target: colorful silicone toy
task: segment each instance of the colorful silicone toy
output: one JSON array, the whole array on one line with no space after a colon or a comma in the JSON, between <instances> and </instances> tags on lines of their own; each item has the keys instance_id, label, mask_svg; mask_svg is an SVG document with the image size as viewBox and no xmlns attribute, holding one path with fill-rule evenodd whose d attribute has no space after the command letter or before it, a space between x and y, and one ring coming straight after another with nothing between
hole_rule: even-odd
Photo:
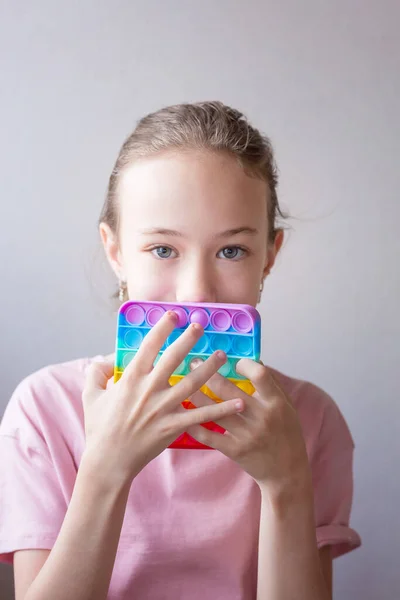
<instances>
[{"instance_id":1,"label":"colorful silicone toy","mask_svg":"<svg viewBox=\"0 0 400 600\"><path fill-rule=\"evenodd\" d=\"M219 348L227 354L227 362L219 369L220 373L250 395L255 392L252 383L236 372L236 362L245 357L258 361L260 356L261 319L258 312L253 306L237 304L185 303L180 304L163 302L129 301L122 305L119 311L116 341L116 353L114 375L114 382L119 380L125 368L134 357L143 339L167 310L174 310L179 317L177 325L161 349L156 362L166 348L174 342L192 322L200 323L204 329L204 333L181 364L172 375L169 381L173 386L191 371L190 364L196 357L204 360ZM171 444L169 448L194 449L211 449L198 442L185 432ZM205 423L203 427L223 433L224 429L214 423ZM201 390L216 402L222 402L204 385ZM195 408L191 401L187 400L182 403L185 408Z\"/></svg>"}]
</instances>

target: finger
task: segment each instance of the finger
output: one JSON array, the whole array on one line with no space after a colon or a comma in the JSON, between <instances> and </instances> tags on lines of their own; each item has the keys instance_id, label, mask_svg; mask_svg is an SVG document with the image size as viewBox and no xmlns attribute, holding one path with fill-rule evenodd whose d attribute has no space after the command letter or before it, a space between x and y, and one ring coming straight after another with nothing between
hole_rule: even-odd
<instances>
[{"instance_id":1,"label":"finger","mask_svg":"<svg viewBox=\"0 0 400 600\"><path fill-rule=\"evenodd\" d=\"M206 388L204 386L203 388L194 392L189 398L190 402L191 402L197 407L203 406L210 405L214 404L216 401L211 398L202 391L202 390Z\"/></svg>"},{"instance_id":2,"label":"finger","mask_svg":"<svg viewBox=\"0 0 400 600\"><path fill-rule=\"evenodd\" d=\"M235 442L234 438L227 432L221 433L210 430L197 424L193 425L194 426L187 427L186 432L199 442L214 449L218 450L229 457L233 454L233 449Z\"/></svg>"},{"instance_id":3,"label":"finger","mask_svg":"<svg viewBox=\"0 0 400 600\"><path fill-rule=\"evenodd\" d=\"M113 375L114 371L114 356L113 354L101 359L95 360L90 366L87 372L86 384L85 385L86 391L101 390L105 390L110 379Z\"/></svg>"},{"instance_id":4,"label":"finger","mask_svg":"<svg viewBox=\"0 0 400 600\"><path fill-rule=\"evenodd\" d=\"M233 399L233 400L217 404L214 403L211 405L198 408L189 409L179 413L174 416L181 431L186 431L194 425L199 425L202 423L215 422L229 416L234 415L244 410L244 402L240 399Z\"/></svg>"},{"instance_id":5,"label":"finger","mask_svg":"<svg viewBox=\"0 0 400 600\"><path fill-rule=\"evenodd\" d=\"M221 427L229 432L236 437L239 436L244 427L246 427L246 422L248 421L247 406L245 406L244 410L237 414L224 417L215 422ZM190 402L197 408L211 405L216 402L200 390L194 393L190 398Z\"/></svg>"},{"instance_id":6,"label":"finger","mask_svg":"<svg viewBox=\"0 0 400 600\"><path fill-rule=\"evenodd\" d=\"M219 373L214 373L206 383L206 387L211 391L213 395L223 400L227 400L231 399L235 397L239 397L248 400L252 397L247 394L231 381Z\"/></svg>"},{"instance_id":7,"label":"finger","mask_svg":"<svg viewBox=\"0 0 400 600\"><path fill-rule=\"evenodd\" d=\"M213 400L217 402L233 398L237 395L244 398L247 394L242 388L237 385L232 384L230 380L224 377L220 373L216 373L211 376L204 387L203 391ZM190 367L193 370L199 367L204 362L200 359L196 359L191 362ZM238 380L238 382L247 384L249 383L254 392L254 388L250 382Z\"/></svg>"},{"instance_id":8,"label":"finger","mask_svg":"<svg viewBox=\"0 0 400 600\"><path fill-rule=\"evenodd\" d=\"M291 402L287 395L279 385L273 376L271 369L250 359L242 359L237 363L236 368L237 372L250 380L254 385L257 391L264 400L271 399L283 396L291 405Z\"/></svg>"},{"instance_id":9,"label":"finger","mask_svg":"<svg viewBox=\"0 0 400 600\"><path fill-rule=\"evenodd\" d=\"M171 387L169 398L166 404L166 408L170 408L171 405L177 405L190 397L204 385L217 371L227 360L226 354L222 351L218 350L211 355L208 359L197 368L184 377L175 385Z\"/></svg>"},{"instance_id":10,"label":"finger","mask_svg":"<svg viewBox=\"0 0 400 600\"><path fill-rule=\"evenodd\" d=\"M200 324L196 323L192 323L178 339L177 339L165 350L154 368L157 378L160 377L168 380L172 374L184 360L192 348L193 348L204 333L204 330Z\"/></svg>"},{"instance_id":11,"label":"finger","mask_svg":"<svg viewBox=\"0 0 400 600\"><path fill-rule=\"evenodd\" d=\"M260 418L263 408L261 403L253 394L255 389L251 382L242 380L236 380L240 384L246 384L245 389L251 393L247 393L237 385L219 373L215 373L206 383L203 390L206 394L211 396L211 398L225 401L234 398L242 398L246 403L246 409L240 416L241 420L249 421ZM239 423L229 423L220 425L229 430L233 434L240 435L238 429Z\"/></svg>"},{"instance_id":12,"label":"finger","mask_svg":"<svg viewBox=\"0 0 400 600\"><path fill-rule=\"evenodd\" d=\"M177 314L173 311L167 311L162 317L144 338L137 353L134 358L125 369L123 376L129 377L132 372L138 372L146 374L152 371L154 362L166 340L175 328L178 318Z\"/></svg>"}]
</instances>

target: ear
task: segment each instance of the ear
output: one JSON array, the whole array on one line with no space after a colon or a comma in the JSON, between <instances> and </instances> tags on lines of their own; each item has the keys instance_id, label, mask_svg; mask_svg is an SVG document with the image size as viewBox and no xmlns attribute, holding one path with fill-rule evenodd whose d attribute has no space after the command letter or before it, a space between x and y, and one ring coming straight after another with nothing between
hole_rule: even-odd
<instances>
[{"instance_id":1,"label":"ear","mask_svg":"<svg viewBox=\"0 0 400 600\"><path fill-rule=\"evenodd\" d=\"M116 276L120 280L125 280L122 257L117 238L116 236L109 226L109 225L104 222L100 224L99 229L100 236L102 241L105 253L109 263Z\"/></svg>"},{"instance_id":2,"label":"ear","mask_svg":"<svg viewBox=\"0 0 400 600\"><path fill-rule=\"evenodd\" d=\"M275 262L277 256L282 246L284 239L284 231L280 228L276 233L275 238L273 242L268 244L267 258L267 262L264 268L263 274L263 278L266 278L269 274Z\"/></svg>"}]
</instances>

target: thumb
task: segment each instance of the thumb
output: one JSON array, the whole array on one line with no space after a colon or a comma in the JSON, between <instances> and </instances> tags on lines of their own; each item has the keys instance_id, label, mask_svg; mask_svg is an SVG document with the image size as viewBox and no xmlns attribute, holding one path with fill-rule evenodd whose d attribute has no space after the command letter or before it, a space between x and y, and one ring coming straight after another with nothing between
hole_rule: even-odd
<instances>
[{"instance_id":1,"label":"thumb","mask_svg":"<svg viewBox=\"0 0 400 600\"><path fill-rule=\"evenodd\" d=\"M107 387L108 381L113 376L114 370L114 354L112 354L99 359L94 360L88 369L86 383L86 391L102 390L103 392Z\"/></svg>"}]
</instances>

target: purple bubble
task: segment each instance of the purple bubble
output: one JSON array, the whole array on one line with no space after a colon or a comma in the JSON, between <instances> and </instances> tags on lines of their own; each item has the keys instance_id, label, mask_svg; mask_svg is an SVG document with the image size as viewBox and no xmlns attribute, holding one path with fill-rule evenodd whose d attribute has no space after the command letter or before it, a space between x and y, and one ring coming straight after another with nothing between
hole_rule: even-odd
<instances>
[{"instance_id":1,"label":"purple bubble","mask_svg":"<svg viewBox=\"0 0 400 600\"><path fill-rule=\"evenodd\" d=\"M146 319L150 327L154 326L162 317L164 315L165 311L162 307L158 306L154 306L150 308L149 308L147 312Z\"/></svg>"},{"instance_id":2,"label":"purple bubble","mask_svg":"<svg viewBox=\"0 0 400 600\"><path fill-rule=\"evenodd\" d=\"M251 331L252 327L252 319L247 313L243 312L236 312L233 317L232 324L235 330L241 333L246 333Z\"/></svg>"},{"instance_id":3,"label":"purple bubble","mask_svg":"<svg viewBox=\"0 0 400 600\"><path fill-rule=\"evenodd\" d=\"M229 314L226 310L220 309L212 313L211 319L211 323L213 327L216 331L226 331L230 328L231 322L231 318Z\"/></svg>"},{"instance_id":4,"label":"purple bubble","mask_svg":"<svg viewBox=\"0 0 400 600\"><path fill-rule=\"evenodd\" d=\"M181 307L176 307L171 309L172 310L177 314L178 318L177 327L180 328L184 328L188 321L188 313Z\"/></svg>"},{"instance_id":5,"label":"purple bubble","mask_svg":"<svg viewBox=\"0 0 400 600\"><path fill-rule=\"evenodd\" d=\"M209 322L209 316L206 310L201 308L198 308L193 310L190 314L190 322L193 323L197 323L201 325L204 329L206 328Z\"/></svg>"},{"instance_id":6,"label":"purple bubble","mask_svg":"<svg viewBox=\"0 0 400 600\"><path fill-rule=\"evenodd\" d=\"M131 305L126 312L125 317L127 321L127 322L133 325L141 325L143 322L145 318L145 313L142 307L138 305Z\"/></svg>"}]
</instances>

